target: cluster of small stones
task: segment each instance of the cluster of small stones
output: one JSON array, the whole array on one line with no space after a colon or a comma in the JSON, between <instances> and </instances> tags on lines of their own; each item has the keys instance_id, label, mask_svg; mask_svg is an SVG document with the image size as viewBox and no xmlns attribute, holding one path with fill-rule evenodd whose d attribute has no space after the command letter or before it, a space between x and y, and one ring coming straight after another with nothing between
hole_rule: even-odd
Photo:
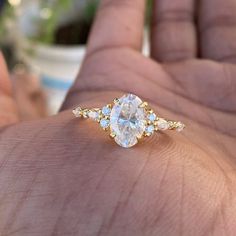
<instances>
[{"instance_id":1,"label":"cluster of small stones","mask_svg":"<svg viewBox=\"0 0 236 236\"><path fill-rule=\"evenodd\" d=\"M105 130L107 130L109 128L110 124L110 120L111 106L112 108L111 104L108 104L101 109L97 108L91 109L83 109L80 107L75 108L73 111L73 112L76 117L83 118L89 118L101 124L99 125Z\"/></svg>"},{"instance_id":2,"label":"cluster of small stones","mask_svg":"<svg viewBox=\"0 0 236 236\"><path fill-rule=\"evenodd\" d=\"M147 117L147 124L144 135L148 137L152 135L155 131L176 130L176 131L181 132L185 127L185 126L182 122L178 121L179 122L167 120L163 118L158 117L153 111L154 110L148 109L146 107ZM146 103L145 106L147 107Z\"/></svg>"},{"instance_id":3,"label":"cluster of small stones","mask_svg":"<svg viewBox=\"0 0 236 236\"><path fill-rule=\"evenodd\" d=\"M144 135L148 137L152 135L155 131L156 131L175 130L177 131L180 132L185 128L185 126L182 122L178 121L173 121L158 117L152 110L148 110L147 113L147 124Z\"/></svg>"}]
</instances>

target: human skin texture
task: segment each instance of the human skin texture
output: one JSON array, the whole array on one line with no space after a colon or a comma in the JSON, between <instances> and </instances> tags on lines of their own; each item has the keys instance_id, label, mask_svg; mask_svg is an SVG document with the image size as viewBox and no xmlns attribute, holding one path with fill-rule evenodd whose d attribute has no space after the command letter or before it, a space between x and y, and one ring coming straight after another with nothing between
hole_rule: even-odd
<instances>
[{"instance_id":1,"label":"human skin texture","mask_svg":"<svg viewBox=\"0 0 236 236\"><path fill-rule=\"evenodd\" d=\"M0 138L0 236L37 236L66 235L96 236L100 235L117 236L166 236L235 235L236 229L236 44L236 0L202 0L195 2L191 0L156 0L153 7L153 22L151 26L151 58L144 57L141 53L145 0L103 0L90 37L87 54L81 70L58 115L41 120L20 122L16 112L16 106L11 94L11 87L2 57L0 71L0 119L1 123ZM70 109L76 105L92 107L99 107L128 92L133 93L148 101L155 111L164 117L183 121L188 127L181 133L168 131L154 135L132 148L124 149L115 144L95 122L73 118Z\"/></svg>"}]
</instances>

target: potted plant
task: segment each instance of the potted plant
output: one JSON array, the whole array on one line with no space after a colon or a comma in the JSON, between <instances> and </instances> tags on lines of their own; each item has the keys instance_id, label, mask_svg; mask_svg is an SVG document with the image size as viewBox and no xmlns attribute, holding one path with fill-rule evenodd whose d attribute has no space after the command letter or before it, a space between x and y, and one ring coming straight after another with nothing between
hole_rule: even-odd
<instances>
[{"instance_id":1,"label":"potted plant","mask_svg":"<svg viewBox=\"0 0 236 236\"><path fill-rule=\"evenodd\" d=\"M0 35L8 37L7 42L11 41L16 46L17 52L17 58L27 66L32 71L38 75L47 97L49 110L50 113L55 113L60 106L69 88L73 82L78 72L85 53L85 47L98 4L98 0L36 0L32 1L28 0L10 0L5 5L0 18ZM8 39L11 34L11 40Z\"/></svg>"},{"instance_id":2,"label":"potted plant","mask_svg":"<svg viewBox=\"0 0 236 236\"><path fill-rule=\"evenodd\" d=\"M98 6L99 0L8 0L9 4L5 4L4 14L0 18L0 34L4 35L11 35L11 42L13 40L17 48L17 54L19 59L38 75L48 98L49 113L55 113L60 106L69 88L73 82L78 72L85 53L85 47L94 17ZM147 0L147 15L146 22L150 21L152 5L152 0ZM146 55L148 52L148 44L146 39L144 50ZM147 36L147 29L144 34Z\"/></svg>"}]
</instances>

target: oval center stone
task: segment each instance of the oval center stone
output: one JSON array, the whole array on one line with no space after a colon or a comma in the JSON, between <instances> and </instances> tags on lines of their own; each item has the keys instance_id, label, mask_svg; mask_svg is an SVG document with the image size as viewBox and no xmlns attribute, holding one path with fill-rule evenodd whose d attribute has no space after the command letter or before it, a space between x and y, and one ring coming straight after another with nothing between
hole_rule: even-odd
<instances>
[{"instance_id":1,"label":"oval center stone","mask_svg":"<svg viewBox=\"0 0 236 236\"><path fill-rule=\"evenodd\" d=\"M110 117L110 124L111 132L115 134L115 140L117 144L121 146L126 148L134 146L138 142L138 138L142 136L145 130L146 122L146 116L144 108L139 107L141 103L142 105L142 100L135 95L131 94L127 94L120 98L118 103L113 106Z\"/></svg>"}]
</instances>

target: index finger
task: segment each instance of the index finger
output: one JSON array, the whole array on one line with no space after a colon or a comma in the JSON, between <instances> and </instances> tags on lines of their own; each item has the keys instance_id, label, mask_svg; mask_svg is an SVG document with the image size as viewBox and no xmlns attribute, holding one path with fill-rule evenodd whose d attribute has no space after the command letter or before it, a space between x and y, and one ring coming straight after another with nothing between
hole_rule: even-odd
<instances>
[{"instance_id":1,"label":"index finger","mask_svg":"<svg viewBox=\"0 0 236 236\"><path fill-rule=\"evenodd\" d=\"M96 52L100 52L107 49L120 48L131 48L135 50L140 50L142 46L143 30L146 0L102 0L101 5L96 18L90 37L88 45L87 54L87 59L91 54L95 55ZM68 93L61 110L67 109L77 98L79 96L77 92L81 86L81 81L79 81L81 77L77 77L73 85ZM84 69L92 70L95 68L86 68L88 64L84 66ZM86 81L88 84L93 82Z\"/></svg>"}]
</instances>

